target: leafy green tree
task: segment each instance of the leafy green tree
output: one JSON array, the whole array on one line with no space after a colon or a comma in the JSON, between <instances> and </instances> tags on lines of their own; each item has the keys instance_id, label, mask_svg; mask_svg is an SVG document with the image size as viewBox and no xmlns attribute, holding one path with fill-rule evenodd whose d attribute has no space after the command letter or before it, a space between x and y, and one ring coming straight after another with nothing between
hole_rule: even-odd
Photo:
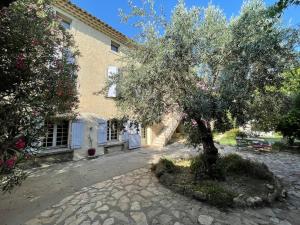
<instances>
[{"instance_id":1,"label":"leafy green tree","mask_svg":"<svg viewBox=\"0 0 300 225\"><path fill-rule=\"evenodd\" d=\"M291 5L300 5L300 0L279 0L279 1L274 4L274 5L270 7L269 12L271 16L276 16L276 15L280 17L282 13L285 9Z\"/></svg>"},{"instance_id":2,"label":"leafy green tree","mask_svg":"<svg viewBox=\"0 0 300 225\"><path fill-rule=\"evenodd\" d=\"M19 0L6 7L2 8L0 12L0 81L0 162L0 170L1 186L5 191L20 183L25 176L18 163L32 155L32 150L39 147L45 131L43 122L60 114L68 114L73 115L73 109L76 108L78 102L76 84L76 74L78 67L74 59L78 54L71 35L68 31L64 29L54 11L49 0Z\"/></svg>"},{"instance_id":3,"label":"leafy green tree","mask_svg":"<svg viewBox=\"0 0 300 225\"><path fill-rule=\"evenodd\" d=\"M119 94L116 104L131 117L145 124L157 122L166 114L171 111L177 111L183 113L190 143L195 146L203 145L207 173L211 178L216 174L214 170L218 156L218 151L214 144L210 125L210 121L219 121L228 113L236 120L237 126L256 118L251 114L255 93L265 93L267 86L280 87L282 80L282 72L294 68L297 63L298 54L294 49L299 39L299 34L296 30L282 27L277 18L270 18L265 6L261 0L246 1L239 15L228 22L222 11L218 7L211 5L204 9L194 7L188 10L183 1L179 1L169 21L156 12L153 1L145 1L143 7L137 7L131 1L130 5L132 10L129 14L122 12L125 22L136 15L134 26L140 28L141 32L132 48L127 48L124 67L113 82L117 82ZM265 25L268 25L268 29L264 29Z\"/></svg>"},{"instance_id":4,"label":"leafy green tree","mask_svg":"<svg viewBox=\"0 0 300 225\"><path fill-rule=\"evenodd\" d=\"M286 115L282 116L279 122L277 127L277 131L280 131L283 135L283 136L287 138L290 145L292 145L294 142L296 138L300 139L300 96L299 92L294 101L292 105L292 108Z\"/></svg>"}]
</instances>

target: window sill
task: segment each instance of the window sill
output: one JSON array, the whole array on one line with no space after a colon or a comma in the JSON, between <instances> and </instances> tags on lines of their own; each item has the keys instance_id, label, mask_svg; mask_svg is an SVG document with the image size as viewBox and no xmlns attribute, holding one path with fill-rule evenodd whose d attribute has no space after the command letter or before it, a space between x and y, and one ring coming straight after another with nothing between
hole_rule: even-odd
<instances>
[{"instance_id":1,"label":"window sill","mask_svg":"<svg viewBox=\"0 0 300 225\"><path fill-rule=\"evenodd\" d=\"M123 145L127 142L125 141L108 141L107 143L103 144L99 144L98 146L110 147Z\"/></svg>"},{"instance_id":2,"label":"window sill","mask_svg":"<svg viewBox=\"0 0 300 225\"><path fill-rule=\"evenodd\" d=\"M120 52L116 52L111 50L109 50L109 52L118 56L120 56Z\"/></svg>"},{"instance_id":3,"label":"window sill","mask_svg":"<svg viewBox=\"0 0 300 225\"><path fill-rule=\"evenodd\" d=\"M60 154L69 153L71 153L75 151L72 149L70 149L66 147L62 147L60 148L49 148L42 150L36 154L38 155L36 156L47 156Z\"/></svg>"}]
</instances>

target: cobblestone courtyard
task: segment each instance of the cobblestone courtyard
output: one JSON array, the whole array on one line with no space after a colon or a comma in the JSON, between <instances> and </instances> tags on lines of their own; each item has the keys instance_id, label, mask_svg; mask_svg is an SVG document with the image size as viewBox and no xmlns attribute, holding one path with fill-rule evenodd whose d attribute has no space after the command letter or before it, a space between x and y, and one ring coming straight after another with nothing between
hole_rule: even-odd
<instances>
[{"instance_id":1,"label":"cobblestone courtyard","mask_svg":"<svg viewBox=\"0 0 300 225\"><path fill-rule=\"evenodd\" d=\"M269 208L270 207L255 209L234 209L227 211L221 211L204 203L193 200L174 193L160 185L156 179L147 168L138 169L125 174L84 188L65 198L25 223L28 225L45 224L66 224L74 225L78 224L87 225L108 225L117 224L124 225L128 224L153 225L186 225L199 224L208 225L212 224L217 225L225 224L236 225L242 224L247 225L263 224L296 225L300 225L300 156L295 154L285 153L264 153L258 154L250 152L238 152L245 157L252 158L266 163L274 173L282 179L288 192L289 196L286 202L280 202ZM234 151L233 147L221 150L222 154Z\"/></svg>"}]
</instances>

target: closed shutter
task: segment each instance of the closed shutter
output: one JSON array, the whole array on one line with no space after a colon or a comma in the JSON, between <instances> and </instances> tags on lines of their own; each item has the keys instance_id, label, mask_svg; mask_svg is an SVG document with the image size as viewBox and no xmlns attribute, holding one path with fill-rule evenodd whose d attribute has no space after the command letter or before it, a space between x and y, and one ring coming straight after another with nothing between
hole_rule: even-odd
<instances>
[{"instance_id":1,"label":"closed shutter","mask_svg":"<svg viewBox=\"0 0 300 225\"><path fill-rule=\"evenodd\" d=\"M114 83L110 84L110 88L109 86L107 97L115 97L117 96L116 89L116 85L117 84ZM108 71L108 79L112 79L114 75L118 73L118 68L114 66L109 66Z\"/></svg>"},{"instance_id":2,"label":"closed shutter","mask_svg":"<svg viewBox=\"0 0 300 225\"><path fill-rule=\"evenodd\" d=\"M72 122L71 132L71 148L73 149L77 149L82 147L83 142L84 138L83 133L84 135L84 125L83 121L77 120Z\"/></svg>"},{"instance_id":3,"label":"closed shutter","mask_svg":"<svg viewBox=\"0 0 300 225\"><path fill-rule=\"evenodd\" d=\"M102 145L107 143L107 121L104 120L100 120L98 124L98 136L97 134L98 138L97 138L98 140L98 144Z\"/></svg>"}]
</instances>

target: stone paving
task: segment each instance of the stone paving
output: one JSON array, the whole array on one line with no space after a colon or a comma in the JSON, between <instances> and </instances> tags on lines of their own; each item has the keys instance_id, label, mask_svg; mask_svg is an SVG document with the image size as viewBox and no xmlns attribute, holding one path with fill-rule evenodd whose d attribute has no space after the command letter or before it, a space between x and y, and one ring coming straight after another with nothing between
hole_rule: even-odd
<instances>
[{"instance_id":1,"label":"stone paving","mask_svg":"<svg viewBox=\"0 0 300 225\"><path fill-rule=\"evenodd\" d=\"M87 225L111 225L116 224L125 225L129 224L148 225L192 225L196 224L209 225L221 225L225 224L236 225L276 224L283 225L300 225L300 155L291 154L289 153L255 154L251 152L241 152L240 150L239 154L266 163L276 175L282 178L289 195L288 199L284 202L277 203L271 207L260 208L256 209L231 209L227 211L222 211L208 205L172 192L159 184L157 180L147 168L138 169L106 181L84 188L62 200L25 223L27 225L45 224L74 225L78 224ZM232 148L227 148L220 151L226 153L236 151Z\"/></svg>"}]
</instances>

